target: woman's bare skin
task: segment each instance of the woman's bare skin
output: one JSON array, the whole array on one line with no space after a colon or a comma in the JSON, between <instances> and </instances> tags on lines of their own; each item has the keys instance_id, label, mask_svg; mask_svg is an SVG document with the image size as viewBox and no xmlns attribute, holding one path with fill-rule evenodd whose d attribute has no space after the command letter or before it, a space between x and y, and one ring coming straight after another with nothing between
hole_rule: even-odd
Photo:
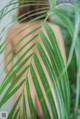
<instances>
[{"instance_id":1,"label":"woman's bare skin","mask_svg":"<svg viewBox=\"0 0 80 119\"><path fill-rule=\"evenodd\" d=\"M7 40L5 41L9 43L6 45L5 54L5 55L8 54L8 53L20 40L22 38L31 31L36 28L37 28L43 24L41 23L37 24L32 26L27 29L24 28L26 28L32 24L33 23L24 24L26 23L22 23L11 27L8 31L7 36ZM24 79L25 79L27 74L28 74L28 79L30 87L30 90L34 105L35 105L36 112L39 118L41 119L43 118L43 114L41 108L36 92L34 86L30 72L30 70L26 71L22 76L20 80L16 86L19 85L20 82ZM61 52L62 56L64 60L64 62L66 62L66 58L64 45L63 40L59 27L56 25L54 25L50 23L49 24L53 30L55 34L57 42ZM27 42L34 36L38 33L39 33L39 30L36 30L38 31L30 35L21 42L14 50L5 60L5 66L9 61L23 46ZM25 68L25 67L29 65L31 60L32 67L33 66L37 76L39 80L40 85L42 89L43 94L44 94L47 105L50 113L51 119L52 119L51 111L49 106L48 101L46 97L45 92L41 83L40 79L38 75L37 70L35 66L34 60L33 58L31 59L27 62L25 64L16 75L16 78ZM52 86L52 85L48 75L45 67L40 56L38 51L36 47L35 48L33 47L31 51L27 54L25 56L21 62L20 63L22 63L22 61L26 59L28 56L34 52L35 52L40 61L41 65L42 65L48 81L51 88ZM18 59L24 54L27 49L31 46L38 40L41 45L43 48L45 52L46 52L44 47L40 38L34 38L36 39L31 42L30 42L28 46L23 49L16 57ZM23 89L23 85L16 93L13 97L13 103L14 105L15 101L21 93ZM26 91L25 87L24 90L26 97L26 102L28 117L30 119L31 117L31 116L28 103L26 92ZM7 74L12 67L14 63L13 60L6 68L6 69ZM51 89L52 93L53 91L53 96L56 106L58 114L59 117L59 111L57 106L57 102L56 101L54 92L52 88ZM15 36L18 32L22 31L23 29L24 31L20 33L16 36ZM22 103L20 102L21 111L23 110L22 107ZM46 36L46 34L43 28L42 30L45 34ZM12 84L15 79L16 81L16 79L17 78L13 79Z\"/></svg>"}]
</instances>

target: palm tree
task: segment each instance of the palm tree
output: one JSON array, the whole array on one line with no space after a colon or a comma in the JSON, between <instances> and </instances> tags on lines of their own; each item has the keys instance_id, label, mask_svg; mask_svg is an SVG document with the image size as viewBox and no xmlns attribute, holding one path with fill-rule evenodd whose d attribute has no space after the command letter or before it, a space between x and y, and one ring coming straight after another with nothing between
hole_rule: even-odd
<instances>
[{"instance_id":1,"label":"palm tree","mask_svg":"<svg viewBox=\"0 0 80 119\"><path fill-rule=\"evenodd\" d=\"M39 34L32 38L28 43L24 44L24 45L16 55L22 51L22 49L29 45L30 42L36 38L34 37L40 38L41 39L46 50L46 52L44 50L38 40L37 40L35 44L24 53L14 64L10 70L6 75L0 87L0 95L2 95L7 86L18 72L28 59L34 59L35 66L44 89L51 110L52 116L53 114L54 119L59 119L57 118L64 119L77 119L78 110L80 107L80 101L79 103L80 97L80 60L79 62L80 56L80 6L79 4L75 4L69 3L64 0L63 1L63 3L57 0L50 0L49 2L49 6L50 10L45 10L46 5L46 1L45 0L41 2L41 5L45 5L44 9L43 14L40 14L40 12L37 12L38 16L30 21L28 22L31 22L37 20L41 17L45 16L45 19L42 20L43 24L38 28L31 31L22 38L20 40L16 45L15 47L26 38L31 34L39 29ZM37 95L44 115L44 119L50 119L50 116L44 96L35 71L33 66L31 62L30 63L18 76L17 75L15 82L11 83L7 90L0 100L0 108L19 90L22 85L24 85L26 89L26 92L28 96L29 108L31 113L32 119L37 119L33 101L31 95L29 83L27 74L25 79L18 85L17 84L22 76L26 70L29 70L32 78ZM55 38L54 32L47 22L47 19L51 16L52 20L52 24L53 23L60 25L61 31L62 29L64 40L65 36L70 38L71 42L70 50L68 52L67 61L66 65L65 65L61 54ZM23 115L24 119L27 119L27 115L26 98L24 91L24 87L22 92L15 102L8 116L8 119L20 119L20 109L19 102L22 97L23 100ZM32 47L36 47L40 55L47 72L48 77L49 77L51 82L54 89L55 94L59 111L59 115L56 107L54 98L52 97L51 88L48 83L47 78L39 59L34 51L33 52L30 56L19 65L18 66L19 63L30 50ZM76 75L75 79L76 85L76 94L74 98L71 97L70 93L70 89L72 85L73 79L70 79L68 69L73 59L73 58L74 53L75 54L76 64L77 69L76 70ZM0 12L0 21L2 21L4 17L8 14L10 14L13 10L18 9L16 0L10 0L9 4L4 7ZM0 54L4 53L5 47L5 41L1 43L0 44ZM1 39L3 38L3 34L8 26L6 26L1 30L0 34ZM39 3L33 0L31 4L27 4L27 6L38 5ZM18 18L14 18L10 24L13 23L17 24L17 19L21 18L20 17ZM9 56L12 51L13 51L14 47L13 48L13 49L9 51L5 58ZM7 63L7 64L4 69L8 66L15 56ZM45 31L48 37L48 39L42 31L43 27ZM70 106L72 103L74 99L74 105ZM7 9L10 7L8 6L14 6L10 9ZM47 53L49 57L49 60L46 54L47 51ZM80 0L77 0L77 2L80 2ZM36 13L32 14L36 16ZM65 32L64 34L64 30L65 28ZM54 20L53 18L54 15ZM14 86L17 85L16 87Z\"/></svg>"}]
</instances>

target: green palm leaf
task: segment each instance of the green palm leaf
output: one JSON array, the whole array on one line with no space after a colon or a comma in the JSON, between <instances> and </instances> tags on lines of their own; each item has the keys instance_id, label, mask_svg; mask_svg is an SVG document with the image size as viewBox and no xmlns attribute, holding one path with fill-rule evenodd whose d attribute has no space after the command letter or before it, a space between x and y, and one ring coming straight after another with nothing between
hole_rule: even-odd
<instances>
[{"instance_id":1,"label":"green palm leaf","mask_svg":"<svg viewBox=\"0 0 80 119\"><path fill-rule=\"evenodd\" d=\"M70 91L69 80L68 76L67 69L70 64L73 55L74 49L76 53L77 67L78 71L77 78L77 86L76 93L75 110L74 117L76 118L77 115L80 96L80 74L79 76L80 70L80 65L79 61L80 57L80 45L78 33L79 33L79 27L80 26L76 27L78 22L78 26L79 24L79 11L75 24L75 26L68 16L63 10L59 9L62 5L58 5L56 4L57 0L50 0L48 5L45 0L40 2L35 1L30 1L33 3L29 4L30 0L23 6L31 6L40 5L44 6L45 5L46 6L37 10L43 10L40 12L35 13L35 10L29 11L30 12L24 14L12 21L0 31L0 54L2 54L5 49L5 45L7 47L9 44L9 42L6 43L6 41L2 42L1 41L3 37L3 34L9 25L13 23L17 24L18 20L21 18L20 22L24 21L25 19L21 19L23 16L27 15L26 19L30 18L28 17L34 17L32 16L39 15L25 24L33 23L29 26L20 30L19 29L25 26L23 25L15 30L19 30L20 31L15 34L14 35L14 40L15 40L17 36L27 29L42 23L39 27L33 29L22 38L19 41L14 47L10 49L3 60L0 65L7 59L20 44L23 41L31 35L36 32L38 32L27 42L21 47L19 51L16 52L14 56L10 59L4 68L0 75L2 75L4 71L10 64L14 59L16 57L27 47L29 46L29 47L20 57L13 65L6 75L1 85L0 86L0 95L4 94L0 100L0 108L23 86L22 92L21 92L8 116L8 119L14 119L21 118L28 119L27 109L26 102L26 96L27 94L27 98L30 112L31 116L32 119L37 119L38 114L37 113L36 106L32 97L31 93L31 89L29 81L29 75L31 76L31 80L33 83L35 91L41 107L44 119L70 119ZM70 52L68 59L67 64L65 64L61 53L59 47L57 43L56 36L51 24L47 22L47 18L48 18L53 15L56 15L63 23L65 27L67 29L73 40L71 47ZM20 7L16 6L18 2L14 1L11 0L8 5L5 6L0 12L0 20L2 21L5 16L10 13L14 10L19 8ZM28 65L18 74L18 73L23 66L25 66L28 61L30 61ZM79 10L80 10L79 8L69 4L74 10L74 11ZM19 105L22 98L22 105L23 111L22 113ZM20 80L25 73L26 73L26 77L22 81ZM8 85L9 83L10 85L5 93L4 92L4 91ZM36 42L30 46L29 45L36 39ZM28 57L24 59L24 57L29 53L30 53ZM14 82L12 84L11 81L15 78ZM12 6L12 8L8 10L9 6ZM38 19L44 18L45 16L45 19L40 20ZM29 52L33 49L34 49L32 53ZM50 10L45 10L50 7ZM26 2L25 0L23 1L19 1L22 2ZM36 20L38 21L34 23L31 22L37 21ZM29 14L29 13L34 13L30 15ZM21 5L22 9L23 5ZM26 89L26 94L25 92Z\"/></svg>"}]
</instances>

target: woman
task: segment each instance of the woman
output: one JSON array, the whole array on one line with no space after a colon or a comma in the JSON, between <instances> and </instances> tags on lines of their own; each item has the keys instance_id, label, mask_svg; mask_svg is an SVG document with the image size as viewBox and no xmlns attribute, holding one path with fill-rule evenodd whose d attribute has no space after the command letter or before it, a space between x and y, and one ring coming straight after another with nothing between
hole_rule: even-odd
<instances>
[{"instance_id":1,"label":"woman","mask_svg":"<svg viewBox=\"0 0 80 119\"><path fill-rule=\"evenodd\" d=\"M10 53L9 56L6 57L5 62L5 67L8 64L8 66L6 68L6 72L8 73L12 67L14 63L13 61L9 63L9 65L8 62L13 58L11 57L16 56L17 59L21 59L20 58L32 45L36 43L37 39L43 48L45 52L46 52L40 38L35 37L34 40L33 40L27 45L23 49L20 53L18 53L23 46L27 43L35 36L40 32L40 28L39 30L38 27L42 26L43 22L42 21L45 17L44 13L41 13L41 12L45 10L46 11L49 9L48 0L45 0L47 1L42 3L45 5L40 5L41 3L41 1L37 1L37 4L34 6L28 6L29 3L31 4L31 2L21 2L20 0L19 4L18 15L17 13L18 19L18 23L9 28L7 35L7 40L5 41L9 43L8 44L6 43L5 55L9 53L10 50L12 50L14 51ZM33 101L36 112L36 114L40 119L44 118L44 114L42 112L41 106L35 90L34 86L30 72L30 70L26 71L25 70L23 74L22 74L20 79L15 87L19 85L21 81L25 79L27 74L29 75L27 77L29 82L30 87L30 91ZM55 34L58 45L64 60L64 62L66 61L65 54L65 52L63 40L60 30L58 26L50 23L50 19L48 19L47 22L53 30ZM32 118L31 115L30 108L29 110L29 105L26 93L26 90L24 85L22 85L22 87L17 91L13 97L13 104L15 103L15 99L17 99L19 95L20 95L24 88L24 92L26 99L26 105L27 109L28 119ZM37 73L38 74L34 63L34 59L32 58L30 58L20 69L16 75L16 76L13 77L12 82L13 83L19 75L20 74L21 74L24 69L31 63L32 65L33 66L37 76L38 76ZM34 52L35 52L43 67L45 74L46 72L46 70L43 63L38 51L37 48L33 47L24 57L19 63L18 65L19 65L30 55ZM21 113L21 119L23 119L23 113L22 100L20 100L19 107L20 105ZM51 118L51 119L53 118L51 114L50 108L48 103L47 98L46 99L45 97L46 102ZM32 33L28 36L26 37L20 42L21 39L28 34L34 29L38 29L36 31ZM57 107L57 104L54 93L53 94L53 95L55 102L58 114L59 117L59 111ZM46 97L44 91L43 87L40 81L39 80L44 96ZM43 17L41 18L36 19L35 18L43 14ZM48 79L48 80L50 87L52 86L50 81L49 78ZM45 30L42 28L43 34L44 32L46 36ZM32 15L36 13L40 13L40 14ZM28 22L31 20L33 21L32 22ZM31 19L35 19L34 21ZM46 73L47 78L48 76ZM18 44L17 46L15 45ZM26 4L27 6L25 6ZM43 9L44 8L46 9Z\"/></svg>"}]
</instances>

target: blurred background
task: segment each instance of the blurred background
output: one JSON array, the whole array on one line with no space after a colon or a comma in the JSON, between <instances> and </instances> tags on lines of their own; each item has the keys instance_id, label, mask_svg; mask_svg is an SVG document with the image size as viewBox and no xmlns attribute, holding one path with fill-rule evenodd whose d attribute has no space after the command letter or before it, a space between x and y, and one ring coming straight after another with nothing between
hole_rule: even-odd
<instances>
[{"instance_id":1,"label":"blurred background","mask_svg":"<svg viewBox=\"0 0 80 119\"><path fill-rule=\"evenodd\" d=\"M5 41L7 30L12 24L9 24L11 21L16 12L15 9L12 13L11 11L11 14L7 14L1 22L0 20L0 31L6 26L8 25L8 27L6 27L6 29L4 33L3 34L4 37L2 38L4 39L0 39L0 44L4 41ZM4 57L4 52L0 54L0 84L1 84L6 74L4 70L3 72L4 68L4 62L3 61ZM11 98L0 110L1 111L8 111L9 112L12 106ZM10 0L0 0L0 10L10 2ZM11 6L7 9L12 9L10 8L14 6ZM0 98L1 100L2 95ZM6 88L5 92L7 90ZM0 37L1 38L1 35ZM8 88L8 87L7 86L7 88Z\"/></svg>"}]
</instances>

